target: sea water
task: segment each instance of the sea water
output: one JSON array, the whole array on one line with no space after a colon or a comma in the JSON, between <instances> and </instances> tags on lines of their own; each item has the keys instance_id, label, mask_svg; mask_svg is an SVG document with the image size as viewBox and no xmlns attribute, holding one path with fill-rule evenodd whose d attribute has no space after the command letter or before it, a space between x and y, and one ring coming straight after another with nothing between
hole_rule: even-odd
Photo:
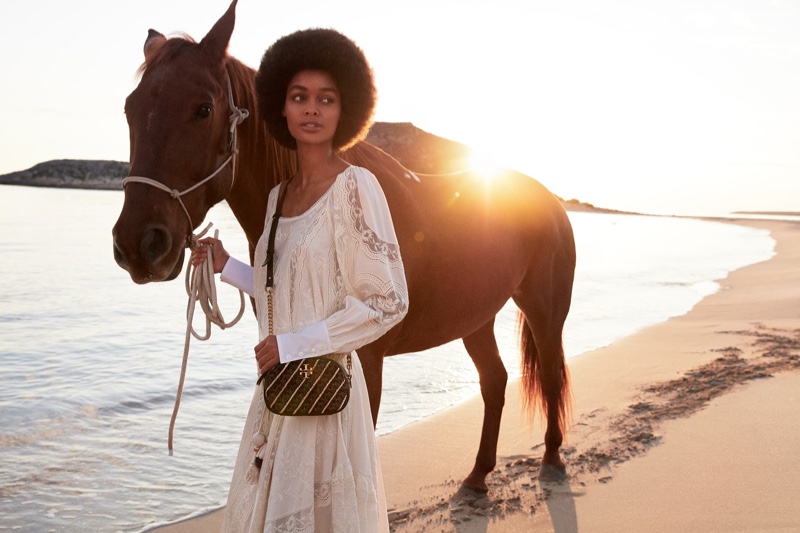
<instances>
[{"instance_id":1,"label":"sea water","mask_svg":"<svg viewBox=\"0 0 800 533\"><path fill-rule=\"evenodd\" d=\"M183 353L187 296L183 280L138 286L113 262L111 232L122 205L122 192L69 190L0 186L0 531L136 531L223 505L244 420L256 377L252 353L258 331L249 305L239 325L223 331L214 328L210 341L192 343L181 410L177 420L174 457L167 454L167 435ZM582 213L570 213L579 254L572 309L564 331L567 357L576 357L647 326L687 312L705 296L719 289L716 282L734 269L771 258L775 245L768 232L736 225L680 218ZM378 433L383 435L478 393L477 374L459 340L425 352L391 357L385 363L384 389ZM508 304L497 317L496 331L501 353L511 376L519 376L514 305ZM209 215L230 253L246 259L247 241L225 205L214 208ZM239 301L238 291L219 283L220 304L227 321L237 315Z\"/></svg>"}]
</instances>

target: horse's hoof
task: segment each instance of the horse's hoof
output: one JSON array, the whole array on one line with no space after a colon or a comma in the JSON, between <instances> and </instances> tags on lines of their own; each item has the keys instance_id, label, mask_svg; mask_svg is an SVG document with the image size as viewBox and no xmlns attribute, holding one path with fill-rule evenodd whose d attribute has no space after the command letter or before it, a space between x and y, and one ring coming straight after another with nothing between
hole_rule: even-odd
<instances>
[{"instance_id":1,"label":"horse's hoof","mask_svg":"<svg viewBox=\"0 0 800 533\"><path fill-rule=\"evenodd\" d=\"M488 492L488 487L484 488L480 487L473 487L462 483L458 491L459 495L472 499L479 499L486 496Z\"/></svg>"},{"instance_id":2,"label":"horse's hoof","mask_svg":"<svg viewBox=\"0 0 800 533\"><path fill-rule=\"evenodd\" d=\"M476 494L485 495L489 489L486 480L487 474L477 473L473 470L462 482L461 487Z\"/></svg>"},{"instance_id":3,"label":"horse's hoof","mask_svg":"<svg viewBox=\"0 0 800 533\"><path fill-rule=\"evenodd\" d=\"M542 482L558 483L566 481L568 478L565 467L554 466L546 463L543 463L540 468L539 475L539 480Z\"/></svg>"}]
</instances>

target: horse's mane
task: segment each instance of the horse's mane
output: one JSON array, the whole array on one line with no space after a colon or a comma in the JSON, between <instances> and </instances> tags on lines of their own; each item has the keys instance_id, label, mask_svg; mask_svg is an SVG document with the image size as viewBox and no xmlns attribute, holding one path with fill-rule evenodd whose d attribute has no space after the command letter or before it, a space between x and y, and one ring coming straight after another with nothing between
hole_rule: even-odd
<instances>
[{"instance_id":1,"label":"horse's mane","mask_svg":"<svg viewBox=\"0 0 800 533\"><path fill-rule=\"evenodd\" d=\"M182 51L189 48L192 48L197 45L196 41L187 34L180 33L175 36L170 38L154 51L150 57L145 60L137 70L137 75L141 77L148 68L154 68L169 62Z\"/></svg>"},{"instance_id":2,"label":"horse's mane","mask_svg":"<svg viewBox=\"0 0 800 533\"><path fill-rule=\"evenodd\" d=\"M239 107L248 108L251 117L240 126L259 130L257 136L262 136L267 141L263 144L267 154L256 154L256 157L264 155L268 164L266 172L273 176L269 186L274 186L279 182L293 175L297 170L297 161L295 152L279 144L268 132L266 124L259 116L256 98L255 81L256 71L232 56L226 55L225 67L234 91L234 99Z\"/></svg>"}]
</instances>

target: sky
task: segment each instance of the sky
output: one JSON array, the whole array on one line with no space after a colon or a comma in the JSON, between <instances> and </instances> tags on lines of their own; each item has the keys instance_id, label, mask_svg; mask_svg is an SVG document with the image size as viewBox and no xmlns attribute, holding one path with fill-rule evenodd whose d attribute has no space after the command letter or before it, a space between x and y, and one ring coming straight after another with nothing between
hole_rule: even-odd
<instances>
[{"instance_id":1,"label":"sky","mask_svg":"<svg viewBox=\"0 0 800 533\"><path fill-rule=\"evenodd\" d=\"M426 131L471 146L481 158L475 162L513 168L534 177L564 199L575 198L601 207L657 214L723 214L735 211L800 211L800 2L760 0L575 0L407 1L387 3L357 0L285 2L240 0L229 53L257 69L263 51L280 36L307 27L334 27L356 40L374 68L379 94L377 121L409 122ZM128 1L0 0L0 175L52 159L128 159L128 134L122 104L137 82L135 72L143 60L142 48L149 27L168 35L183 31L199 41L229 6L227 0L146 0Z\"/></svg>"}]
</instances>

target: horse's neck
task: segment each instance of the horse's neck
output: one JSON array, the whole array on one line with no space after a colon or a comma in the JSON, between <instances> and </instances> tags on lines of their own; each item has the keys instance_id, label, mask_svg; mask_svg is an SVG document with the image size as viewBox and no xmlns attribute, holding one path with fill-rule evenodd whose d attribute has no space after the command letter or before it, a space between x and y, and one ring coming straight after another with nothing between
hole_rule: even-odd
<instances>
[{"instance_id":1,"label":"horse's neck","mask_svg":"<svg viewBox=\"0 0 800 533\"><path fill-rule=\"evenodd\" d=\"M293 171L294 157L290 151L280 146L272 139L258 113L258 108L253 88L254 71L240 63L231 65L228 69L237 99L236 106L249 110L249 117L239 126L238 135L239 150L237 159L235 185L227 199L229 206L244 230L252 251L264 228L264 220L269 192L283 177Z\"/></svg>"},{"instance_id":2,"label":"horse's neck","mask_svg":"<svg viewBox=\"0 0 800 533\"><path fill-rule=\"evenodd\" d=\"M239 137L240 144L236 174L236 185L227 199L229 205L246 235L251 248L254 248L263 231L269 192L278 182L277 171L287 164L281 162L281 147L273 146L274 141L263 132L257 131L266 129L253 121L259 127L247 129L252 131Z\"/></svg>"}]
</instances>

